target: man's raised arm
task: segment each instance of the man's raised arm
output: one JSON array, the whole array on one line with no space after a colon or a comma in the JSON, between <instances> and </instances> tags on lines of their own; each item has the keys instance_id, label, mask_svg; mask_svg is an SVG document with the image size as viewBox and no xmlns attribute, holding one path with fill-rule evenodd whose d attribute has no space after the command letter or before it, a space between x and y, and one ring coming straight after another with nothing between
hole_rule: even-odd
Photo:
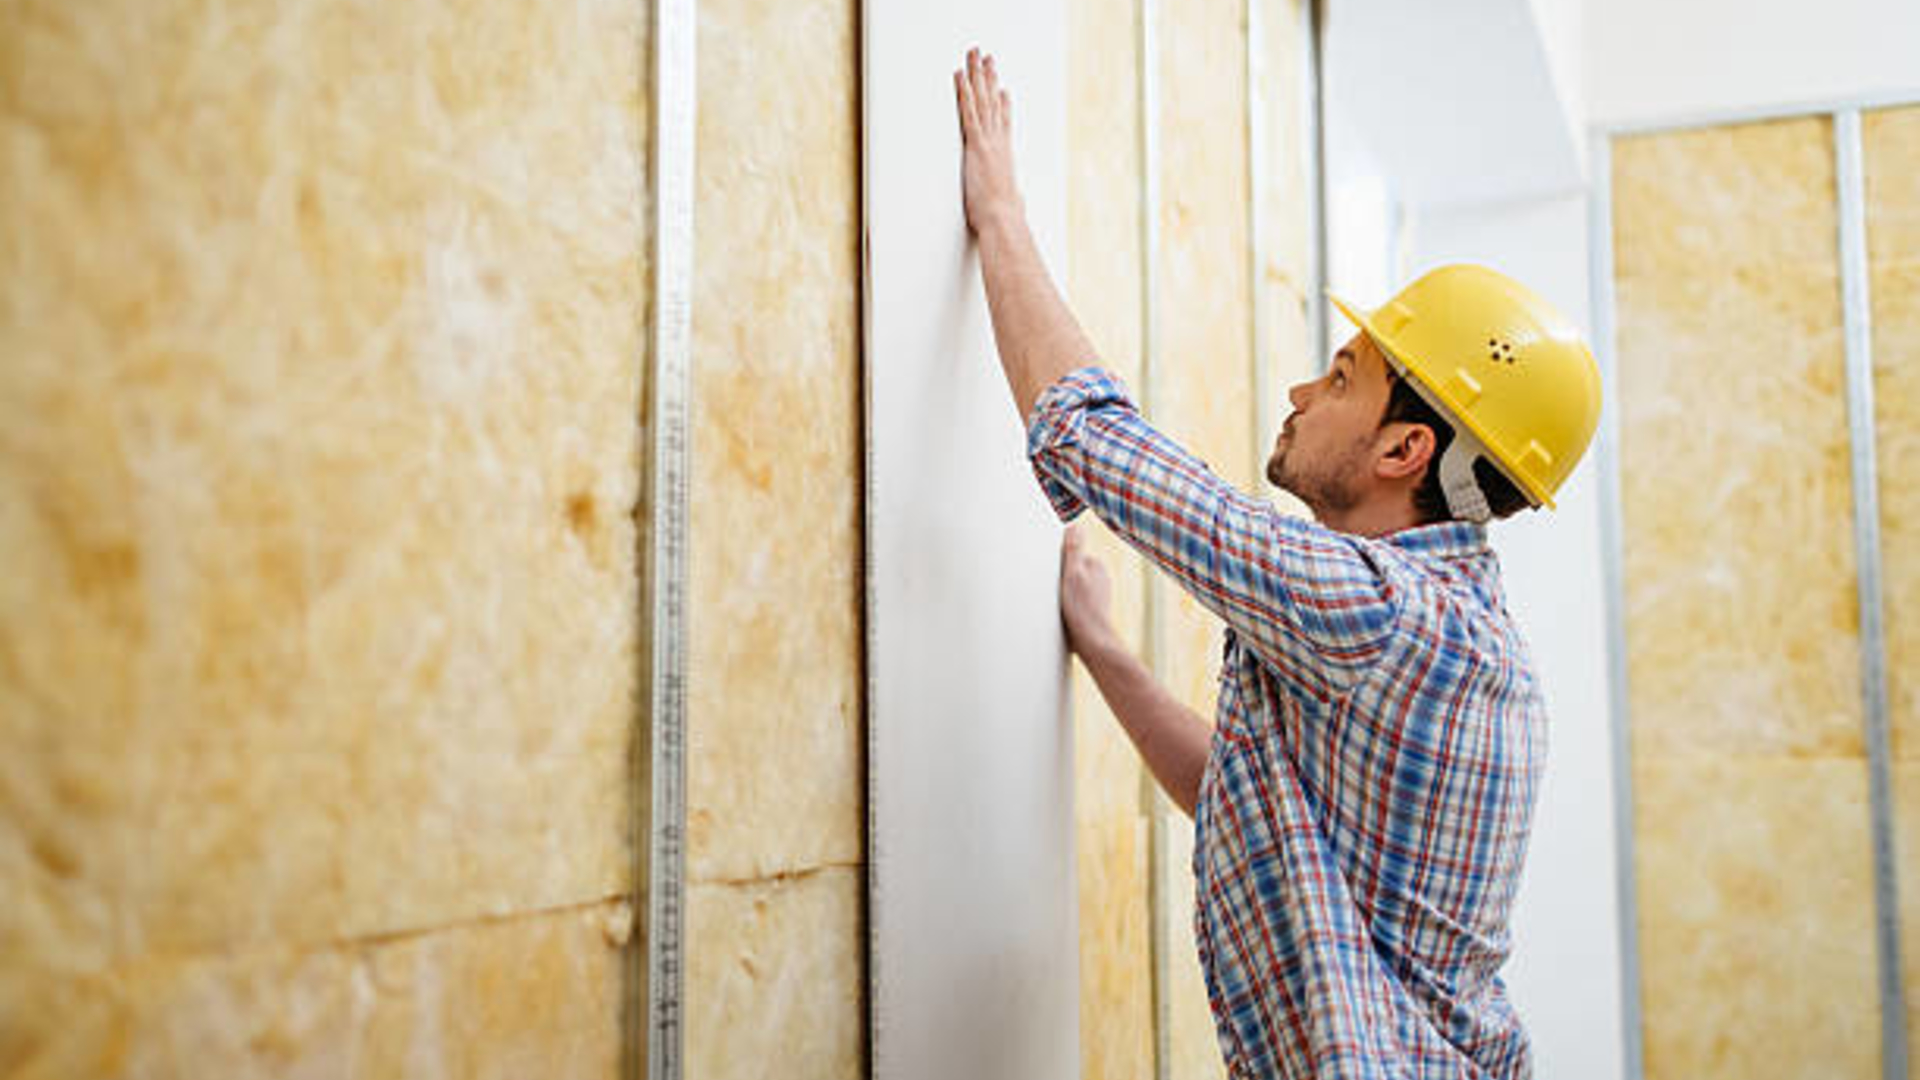
<instances>
[{"instance_id":1,"label":"man's raised arm","mask_svg":"<svg viewBox=\"0 0 1920 1080\"><path fill-rule=\"evenodd\" d=\"M965 69L954 72L960 123L964 141L963 174L966 218L978 241L983 278L1000 359L1023 421L1030 421L1037 398L1049 386L1077 368L1098 362L1096 351L1053 285L1028 227L1015 176L1012 151L1010 95L998 85L993 59L973 49L967 53Z\"/></svg>"}]
</instances>

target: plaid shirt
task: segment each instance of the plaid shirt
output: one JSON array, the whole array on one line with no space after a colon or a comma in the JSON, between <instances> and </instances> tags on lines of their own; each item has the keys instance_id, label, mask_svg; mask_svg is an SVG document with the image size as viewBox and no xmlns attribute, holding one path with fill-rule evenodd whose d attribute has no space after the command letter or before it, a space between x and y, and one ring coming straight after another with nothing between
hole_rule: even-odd
<instances>
[{"instance_id":1,"label":"plaid shirt","mask_svg":"<svg viewBox=\"0 0 1920 1080\"><path fill-rule=\"evenodd\" d=\"M1234 1076L1440 1078L1530 1076L1530 1044L1496 973L1509 952L1509 914L1519 878L1545 752L1546 714L1525 646L1505 607L1497 562L1482 527L1458 522L1410 529L1378 540L1343 534L1288 515L1231 488L1145 422L1112 375L1085 367L1050 387L1038 402L1029 432L1029 455L1048 499L1064 520L1088 508L1227 623L1215 729L1195 813L1196 938L1220 1044Z\"/></svg>"}]
</instances>

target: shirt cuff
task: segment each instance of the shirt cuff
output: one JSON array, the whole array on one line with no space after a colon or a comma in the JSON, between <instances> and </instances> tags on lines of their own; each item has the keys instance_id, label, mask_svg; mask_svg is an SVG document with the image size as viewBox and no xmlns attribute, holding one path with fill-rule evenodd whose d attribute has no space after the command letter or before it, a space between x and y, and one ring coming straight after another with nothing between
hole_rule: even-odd
<instances>
[{"instance_id":1,"label":"shirt cuff","mask_svg":"<svg viewBox=\"0 0 1920 1080\"><path fill-rule=\"evenodd\" d=\"M1079 488L1082 482L1079 467L1083 455L1078 453L1088 415L1094 409L1117 406L1135 412L1137 408L1117 376L1095 365L1072 371L1044 391L1037 400L1027 433L1027 454L1043 493L1061 521L1070 521L1086 508Z\"/></svg>"}]
</instances>

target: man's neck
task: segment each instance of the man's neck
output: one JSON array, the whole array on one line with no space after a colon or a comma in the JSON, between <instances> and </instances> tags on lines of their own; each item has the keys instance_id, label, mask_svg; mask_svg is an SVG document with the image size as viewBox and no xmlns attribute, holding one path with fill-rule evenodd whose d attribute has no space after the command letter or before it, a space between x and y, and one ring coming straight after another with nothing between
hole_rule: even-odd
<instances>
[{"instance_id":1,"label":"man's neck","mask_svg":"<svg viewBox=\"0 0 1920 1080\"><path fill-rule=\"evenodd\" d=\"M1343 511L1329 511L1322 508L1314 508L1315 518L1323 525L1333 530L1375 539L1422 524L1407 499L1368 501Z\"/></svg>"}]
</instances>

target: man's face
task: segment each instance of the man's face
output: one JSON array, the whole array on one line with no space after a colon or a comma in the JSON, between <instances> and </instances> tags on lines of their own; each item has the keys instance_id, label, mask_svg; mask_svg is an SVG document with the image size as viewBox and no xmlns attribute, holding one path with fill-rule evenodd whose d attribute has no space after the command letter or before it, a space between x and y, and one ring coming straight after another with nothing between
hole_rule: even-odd
<instances>
[{"instance_id":1,"label":"man's face","mask_svg":"<svg viewBox=\"0 0 1920 1080\"><path fill-rule=\"evenodd\" d=\"M1346 511L1359 503L1372 477L1374 450L1390 391L1387 362L1373 341L1363 333L1354 336L1338 350L1323 377L1293 386L1288 395L1294 409L1285 422L1265 469L1270 482L1300 498L1319 517L1326 511Z\"/></svg>"}]
</instances>

